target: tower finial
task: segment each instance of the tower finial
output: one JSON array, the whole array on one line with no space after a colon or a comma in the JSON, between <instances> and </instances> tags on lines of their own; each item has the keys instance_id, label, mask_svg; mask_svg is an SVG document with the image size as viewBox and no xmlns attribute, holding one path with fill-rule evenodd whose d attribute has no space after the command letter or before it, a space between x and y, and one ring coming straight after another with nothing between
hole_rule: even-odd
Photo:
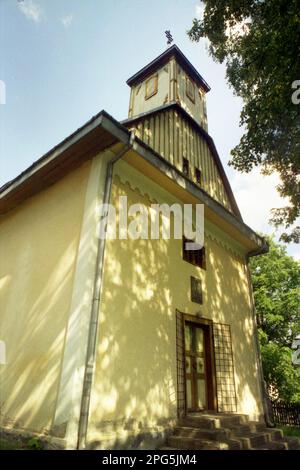
<instances>
[{"instance_id":1,"label":"tower finial","mask_svg":"<svg viewBox=\"0 0 300 470\"><path fill-rule=\"evenodd\" d=\"M170 30L166 30L165 33L167 40L167 44L168 46L171 45L172 41L173 43L173 38L171 33Z\"/></svg>"}]
</instances>

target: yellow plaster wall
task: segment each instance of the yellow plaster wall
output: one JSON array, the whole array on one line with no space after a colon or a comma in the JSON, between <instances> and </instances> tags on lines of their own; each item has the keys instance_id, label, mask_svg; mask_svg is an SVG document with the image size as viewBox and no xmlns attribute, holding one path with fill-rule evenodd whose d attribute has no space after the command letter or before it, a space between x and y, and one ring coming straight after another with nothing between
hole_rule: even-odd
<instances>
[{"instance_id":1,"label":"yellow plaster wall","mask_svg":"<svg viewBox=\"0 0 300 470\"><path fill-rule=\"evenodd\" d=\"M64 343L64 338L68 319L77 251L83 214L85 195L90 166L90 161L46 190L27 200L0 220L0 338L6 342L7 365L0 365L0 393L1 413L5 424L12 422L17 426L39 431L50 427L54 416Z\"/></svg>"},{"instance_id":2,"label":"yellow plaster wall","mask_svg":"<svg viewBox=\"0 0 300 470\"><path fill-rule=\"evenodd\" d=\"M182 260L181 240L107 240L106 247L95 377L92 392L88 434L88 443L99 439L107 422L111 423L110 432L120 428L133 419L138 429L155 425L165 418L176 416L176 328L175 313L176 309L193 315L200 311L204 317L231 324L239 412L248 412L255 418L262 412L260 401L248 287L243 258L227 250L211 236L206 236L207 270L202 270ZM151 204L151 199L115 176L111 202L116 203L120 195L128 195L128 204L136 203ZM202 278L204 294L204 306L199 305L190 301L190 275ZM164 196L160 188L140 175L136 183L144 190L151 186L155 198L158 202Z\"/></svg>"},{"instance_id":3,"label":"yellow plaster wall","mask_svg":"<svg viewBox=\"0 0 300 470\"><path fill-rule=\"evenodd\" d=\"M196 82L190 78L190 79L194 85L195 93L195 98L194 102L188 97L186 92L187 86L186 82L190 76L177 64L176 79L177 77L176 99L185 110L207 131L208 129L207 121L206 102L206 98L204 90L198 88Z\"/></svg>"},{"instance_id":4,"label":"yellow plaster wall","mask_svg":"<svg viewBox=\"0 0 300 470\"><path fill-rule=\"evenodd\" d=\"M158 69L152 76L157 76L157 93L150 97L151 98L146 99L146 82L151 77L148 77L142 82L132 87L131 92L131 96L129 110L129 118L151 110L164 104L168 103L170 100L170 64L166 64L166 65Z\"/></svg>"},{"instance_id":5,"label":"yellow plaster wall","mask_svg":"<svg viewBox=\"0 0 300 470\"><path fill-rule=\"evenodd\" d=\"M167 104L176 101L207 131L207 123L206 100L205 92L197 86L196 82L179 65L173 56L167 63L156 70L151 76L157 76L157 92L151 97L146 100L146 83L150 76L147 76L143 81L131 87L131 91L128 116L130 118L150 111L156 108ZM194 100L192 101L187 95L186 91L187 87L186 83L189 77L194 86Z\"/></svg>"}]
</instances>

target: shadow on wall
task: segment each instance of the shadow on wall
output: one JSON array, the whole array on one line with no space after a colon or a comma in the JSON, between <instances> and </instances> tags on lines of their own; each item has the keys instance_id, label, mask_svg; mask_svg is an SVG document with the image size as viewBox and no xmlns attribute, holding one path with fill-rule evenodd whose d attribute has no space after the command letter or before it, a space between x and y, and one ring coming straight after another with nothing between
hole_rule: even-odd
<instances>
[{"instance_id":1,"label":"shadow on wall","mask_svg":"<svg viewBox=\"0 0 300 470\"><path fill-rule=\"evenodd\" d=\"M95 447L104 438L114 445L125 431L154 429L167 423L169 419L176 418L177 409L176 392L177 387L176 356L176 309L191 314L201 311L204 317L211 318L216 322L230 324L232 330L237 394L240 412L258 414L258 390L256 364L253 339L253 328L249 302L249 293L243 264L235 255L231 255L215 242L207 238L207 252L208 260L206 272L183 261L181 254L181 240L107 240L106 246L104 272L95 376L92 393L89 419L88 444ZM115 180L112 196L114 203L123 195L128 195L128 205L140 202L149 206L153 201L128 186ZM202 277L205 299L203 308L190 301L190 275Z\"/></svg>"},{"instance_id":2,"label":"shadow on wall","mask_svg":"<svg viewBox=\"0 0 300 470\"><path fill-rule=\"evenodd\" d=\"M85 165L83 168L73 173L60 182L27 201L9 214L1 221L0 232L0 299L1 304L0 317L0 326L1 336L6 342L6 365L0 366L0 402L1 420L4 425L36 431L50 430L54 416L62 356L71 298L75 263L82 217L85 188L89 165Z\"/></svg>"},{"instance_id":3,"label":"shadow on wall","mask_svg":"<svg viewBox=\"0 0 300 470\"><path fill-rule=\"evenodd\" d=\"M251 307L250 287L248 281L246 265L235 255L231 254L225 258L224 250L217 243L213 243L209 264L210 274L207 278L208 282L208 303L210 306L214 322L229 324L231 329L233 355L235 378L235 385L237 400L237 412L248 414L257 420L263 412L260 393L259 380L260 380L257 359L255 336L255 327Z\"/></svg>"},{"instance_id":4,"label":"shadow on wall","mask_svg":"<svg viewBox=\"0 0 300 470\"><path fill-rule=\"evenodd\" d=\"M172 261L175 255L174 245L167 240L108 240L106 244L105 263L99 330L99 340L97 354L96 370L91 402L89 429L89 440L92 445L100 438L114 431L136 431L164 424L168 418L176 416L176 344L172 287L178 274L172 270ZM135 194L127 187L128 205L137 202ZM114 186L115 197L125 193Z\"/></svg>"},{"instance_id":5,"label":"shadow on wall","mask_svg":"<svg viewBox=\"0 0 300 470\"><path fill-rule=\"evenodd\" d=\"M193 315L200 310L202 315L217 322L230 324L232 332L238 412L257 413L258 388L252 319L250 313L247 279L243 263L207 236L207 268L206 272L183 261L181 255L181 240L108 240L106 246L105 263L96 368L91 400L88 440L91 444L106 436L112 436L116 431L121 434L126 429L134 432L164 425L176 416L176 309ZM56 405L57 393L68 315L83 206L80 197L80 178L73 176L71 190L69 185L52 200L46 190L41 197L47 198L47 207L27 201L28 207L15 212L1 230L1 265L0 270L1 318L1 339L12 338L7 344L7 364L0 368L1 410L6 422L29 429L39 430L51 428ZM190 275L203 279L204 305L200 306L190 301ZM114 184L113 198L128 194L128 204L139 202L150 204L149 200L127 186ZM83 299L91 286L87 284L83 288ZM72 359L68 368L72 370Z\"/></svg>"}]
</instances>

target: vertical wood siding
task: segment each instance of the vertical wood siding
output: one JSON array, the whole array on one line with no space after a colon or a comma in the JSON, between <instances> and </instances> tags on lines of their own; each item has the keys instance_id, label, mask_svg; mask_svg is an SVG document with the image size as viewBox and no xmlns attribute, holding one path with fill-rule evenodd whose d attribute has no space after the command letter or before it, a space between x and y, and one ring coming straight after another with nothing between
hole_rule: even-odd
<instances>
[{"instance_id":1,"label":"vertical wood siding","mask_svg":"<svg viewBox=\"0 0 300 470\"><path fill-rule=\"evenodd\" d=\"M203 137L175 110L169 110L164 112L155 114L149 118L144 119L135 124L137 136L159 153L182 172L182 158L188 158L190 166L190 178L195 182L195 167L200 169L202 177L201 187L211 196L225 207L232 212L232 208L218 169L208 146Z\"/></svg>"}]
</instances>

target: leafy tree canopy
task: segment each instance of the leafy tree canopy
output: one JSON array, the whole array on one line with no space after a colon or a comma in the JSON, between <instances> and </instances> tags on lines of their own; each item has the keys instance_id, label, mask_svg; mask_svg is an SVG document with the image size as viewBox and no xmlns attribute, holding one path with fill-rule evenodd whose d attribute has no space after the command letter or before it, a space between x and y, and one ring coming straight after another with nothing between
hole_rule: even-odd
<instances>
[{"instance_id":1,"label":"leafy tree canopy","mask_svg":"<svg viewBox=\"0 0 300 470\"><path fill-rule=\"evenodd\" d=\"M239 143L232 151L231 165L238 170L248 172L255 166L260 166L265 175L277 170L282 182L277 188L281 196L287 198L289 203L286 207L273 210L272 220L275 226L283 226L285 231L280 238L284 241L300 242L300 227L294 226L300 214L300 105L293 104L291 97L294 91L291 84L300 79L300 15L299 0L203 0L205 8L202 20L194 19L192 27L188 33L193 42L207 36L210 42L209 50L213 58L220 63L226 62L227 77L236 94L242 98L244 103L241 115L241 124L246 130Z\"/></svg>"},{"instance_id":2,"label":"leafy tree canopy","mask_svg":"<svg viewBox=\"0 0 300 470\"><path fill-rule=\"evenodd\" d=\"M269 236L268 240L270 248L267 254L252 258L250 264L253 286L263 365L265 378L270 392L274 391L277 398L291 402L300 402L300 369L295 369L291 361L292 352L291 347L293 339L300 333L300 263L287 255L285 247L276 243Z\"/></svg>"}]
</instances>

